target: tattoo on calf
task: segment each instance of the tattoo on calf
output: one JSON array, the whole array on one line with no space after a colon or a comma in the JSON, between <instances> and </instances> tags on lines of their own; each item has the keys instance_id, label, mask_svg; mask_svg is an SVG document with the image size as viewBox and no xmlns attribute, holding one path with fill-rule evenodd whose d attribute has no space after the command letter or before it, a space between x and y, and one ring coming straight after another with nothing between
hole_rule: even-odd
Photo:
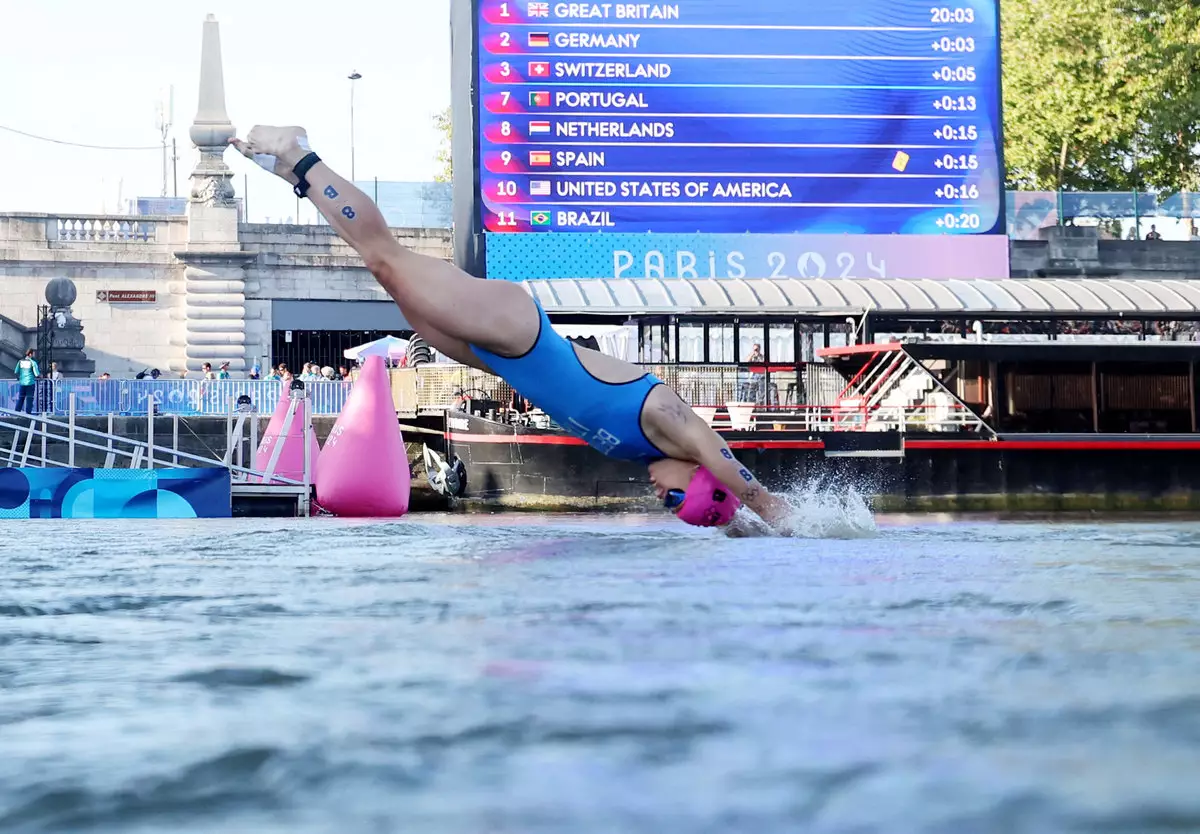
<instances>
[{"instance_id":1,"label":"tattoo on calf","mask_svg":"<svg viewBox=\"0 0 1200 834\"><path fill-rule=\"evenodd\" d=\"M335 199L339 196L337 191L332 185L328 185L323 192L324 196L330 199Z\"/></svg>"}]
</instances>

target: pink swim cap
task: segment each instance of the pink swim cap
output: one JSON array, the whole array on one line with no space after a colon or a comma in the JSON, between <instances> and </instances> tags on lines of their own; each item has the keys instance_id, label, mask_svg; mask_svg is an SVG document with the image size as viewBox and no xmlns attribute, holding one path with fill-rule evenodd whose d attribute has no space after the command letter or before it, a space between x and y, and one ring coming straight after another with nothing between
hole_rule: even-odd
<instances>
[{"instance_id":1,"label":"pink swim cap","mask_svg":"<svg viewBox=\"0 0 1200 834\"><path fill-rule=\"evenodd\" d=\"M700 466L688 486L683 502L676 512L677 517L690 525L705 527L724 526L732 521L741 503L707 468Z\"/></svg>"}]
</instances>

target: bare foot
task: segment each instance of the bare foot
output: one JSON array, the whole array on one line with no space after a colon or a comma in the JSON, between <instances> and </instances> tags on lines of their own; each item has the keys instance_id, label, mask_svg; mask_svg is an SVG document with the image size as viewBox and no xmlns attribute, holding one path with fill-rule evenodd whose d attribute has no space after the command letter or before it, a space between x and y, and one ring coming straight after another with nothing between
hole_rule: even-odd
<instances>
[{"instance_id":1,"label":"bare foot","mask_svg":"<svg viewBox=\"0 0 1200 834\"><path fill-rule=\"evenodd\" d=\"M265 169L279 176L294 186L298 181L292 169L309 151L306 131L303 127L293 126L280 127L259 125L254 127L245 140L234 138L229 141L238 151Z\"/></svg>"}]
</instances>

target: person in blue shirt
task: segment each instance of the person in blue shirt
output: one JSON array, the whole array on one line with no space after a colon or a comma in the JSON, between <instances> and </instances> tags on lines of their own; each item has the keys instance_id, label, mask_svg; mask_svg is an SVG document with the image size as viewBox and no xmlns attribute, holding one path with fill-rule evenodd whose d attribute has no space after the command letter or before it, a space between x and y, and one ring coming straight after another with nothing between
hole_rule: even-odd
<instances>
[{"instance_id":1,"label":"person in blue shirt","mask_svg":"<svg viewBox=\"0 0 1200 834\"><path fill-rule=\"evenodd\" d=\"M35 358L35 353L34 349L29 349L23 358L17 362L14 371L17 377L19 388L19 393L15 407L15 411L21 411L24 405L24 410L29 414L33 413L37 380L42 374Z\"/></svg>"},{"instance_id":2,"label":"person in blue shirt","mask_svg":"<svg viewBox=\"0 0 1200 834\"><path fill-rule=\"evenodd\" d=\"M661 380L628 362L572 344L556 333L540 304L518 283L475 279L441 259L424 256L403 247L393 236L378 208L363 192L331 170L310 148L304 128L255 126L245 140L235 138L229 142L247 158L290 183L298 197L307 197L357 253L418 333L439 352L459 362L500 376L568 431L609 457L645 463L660 499L682 520L703 526L725 526L733 521L737 506L743 503L780 532L787 532L791 506L762 487L754 475L734 457L724 440Z\"/></svg>"}]
</instances>

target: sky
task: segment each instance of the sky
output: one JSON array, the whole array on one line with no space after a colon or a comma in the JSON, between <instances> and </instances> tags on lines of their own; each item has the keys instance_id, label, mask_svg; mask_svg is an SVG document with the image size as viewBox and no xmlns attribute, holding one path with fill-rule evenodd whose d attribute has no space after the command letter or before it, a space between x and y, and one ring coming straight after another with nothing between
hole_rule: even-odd
<instances>
[{"instance_id":1,"label":"sky","mask_svg":"<svg viewBox=\"0 0 1200 834\"><path fill-rule=\"evenodd\" d=\"M186 197L197 154L187 135L197 109L202 23L209 12L220 21L227 110L240 136L256 124L296 124L307 128L312 148L347 177L350 172L350 71L363 75L355 84L355 171L357 180L429 181L434 177L439 139L432 117L450 103L449 0L356 0L352 3L315 0L255 4L222 0L123 0L114 4L89 0L11 0L0 13L0 126L67 142L122 147L160 147L156 108L174 84L174 136L178 147L178 194ZM0 185L0 212L116 213L121 200L162 194L162 150L93 150L41 141L0 129L0 154L8 163ZM238 197L246 196L250 221L280 220L296 215L297 202L289 187L231 150L226 155ZM315 211L303 201L300 220L315 222Z\"/></svg>"}]
</instances>

